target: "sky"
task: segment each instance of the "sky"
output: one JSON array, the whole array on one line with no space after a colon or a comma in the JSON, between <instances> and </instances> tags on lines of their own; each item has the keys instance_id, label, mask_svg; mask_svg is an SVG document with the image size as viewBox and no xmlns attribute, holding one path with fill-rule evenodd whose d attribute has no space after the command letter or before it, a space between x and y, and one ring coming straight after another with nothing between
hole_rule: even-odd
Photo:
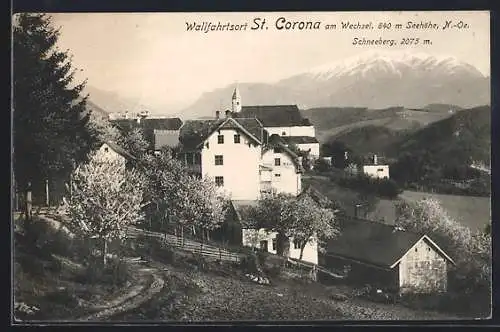
<instances>
[{"instance_id":1,"label":"sky","mask_svg":"<svg viewBox=\"0 0 500 332\"><path fill-rule=\"evenodd\" d=\"M203 93L237 82L272 82L316 67L348 58L370 50L386 50L389 46L352 46L354 37L393 39L409 38L430 39L433 45L396 46L390 49L420 52L438 55L450 55L473 65L487 76L490 70L490 21L488 12L356 12L288 13L268 12L264 13L63 13L51 14L54 25L62 28L58 46L71 52L75 68L81 69L78 79L88 78L88 85L134 99L146 105L172 113L192 103ZM202 22L241 24L248 23L247 31L187 31L185 23ZM322 24L320 30L277 30L274 22L280 17L284 17L289 21L318 21ZM440 29L394 29L394 24L401 23L405 27L408 21L437 23L441 28L448 21L467 23L468 28ZM374 30L341 30L341 22L363 23L373 22ZM250 30L255 18L266 19L266 29ZM378 23L391 23L391 28L378 30ZM337 24L337 30L324 29L327 24Z\"/></svg>"}]
</instances>

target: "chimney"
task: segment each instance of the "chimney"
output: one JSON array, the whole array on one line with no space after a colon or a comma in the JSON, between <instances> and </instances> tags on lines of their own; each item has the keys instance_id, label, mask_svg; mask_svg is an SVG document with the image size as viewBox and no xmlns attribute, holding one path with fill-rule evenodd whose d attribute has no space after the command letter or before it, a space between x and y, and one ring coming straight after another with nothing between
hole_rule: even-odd
<instances>
[{"instance_id":1,"label":"chimney","mask_svg":"<svg viewBox=\"0 0 500 332\"><path fill-rule=\"evenodd\" d=\"M225 113L226 118L230 118L231 116L231 111L230 110L226 110Z\"/></svg>"},{"instance_id":2,"label":"chimney","mask_svg":"<svg viewBox=\"0 0 500 332\"><path fill-rule=\"evenodd\" d=\"M219 120L220 116L220 111L216 111L215 114L216 112L216 120Z\"/></svg>"},{"instance_id":3,"label":"chimney","mask_svg":"<svg viewBox=\"0 0 500 332\"><path fill-rule=\"evenodd\" d=\"M378 161L376 153L373 157L373 164L376 165L378 164Z\"/></svg>"}]
</instances>

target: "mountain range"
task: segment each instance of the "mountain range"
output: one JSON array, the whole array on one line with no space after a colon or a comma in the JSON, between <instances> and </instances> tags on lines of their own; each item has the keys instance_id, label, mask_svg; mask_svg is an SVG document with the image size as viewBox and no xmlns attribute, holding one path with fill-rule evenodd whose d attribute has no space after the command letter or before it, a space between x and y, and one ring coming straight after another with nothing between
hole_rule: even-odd
<instances>
[{"instance_id":1,"label":"mountain range","mask_svg":"<svg viewBox=\"0 0 500 332\"><path fill-rule=\"evenodd\" d=\"M421 108L430 104L453 104L465 108L481 105L490 104L490 79L473 66L450 56L438 56L420 53L396 52L367 52L355 57L320 66L273 83L238 83L243 105L255 105L296 104L302 109L329 107L359 107L377 109L398 106L409 108ZM206 93L190 106L180 112L183 118L195 118L213 116L221 107L228 108L235 83Z\"/></svg>"}]
</instances>

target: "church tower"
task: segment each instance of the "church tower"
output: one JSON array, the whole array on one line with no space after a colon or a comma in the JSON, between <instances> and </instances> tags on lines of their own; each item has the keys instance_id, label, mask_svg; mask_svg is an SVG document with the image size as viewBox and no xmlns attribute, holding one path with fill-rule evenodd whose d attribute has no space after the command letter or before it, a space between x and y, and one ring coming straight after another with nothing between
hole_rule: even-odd
<instances>
[{"instance_id":1,"label":"church tower","mask_svg":"<svg viewBox=\"0 0 500 332\"><path fill-rule=\"evenodd\" d=\"M237 86L236 86L233 93L232 98L232 111L233 113L237 113L240 112L242 107L241 102L241 97Z\"/></svg>"}]
</instances>

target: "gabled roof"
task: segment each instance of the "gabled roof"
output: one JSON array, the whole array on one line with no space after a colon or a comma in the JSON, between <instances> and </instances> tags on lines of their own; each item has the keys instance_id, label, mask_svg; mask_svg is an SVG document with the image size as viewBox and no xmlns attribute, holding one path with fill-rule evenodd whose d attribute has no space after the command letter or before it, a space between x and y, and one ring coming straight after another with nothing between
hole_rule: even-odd
<instances>
[{"instance_id":1,"label":"gabled roof","mask_svg":"<svg viewBox=\"0 0 500 332\"><path fill-rule=\"evenodd\" d=\"M234 114L233 117L244 118L256 118L260 120L265 127L274 127L297 126L309 126L311 125L310 121L302 116L297 106L298 105L258 105L256 106L243 106L240 112Z\"/></svg>"},{"instance_id":2,"label":"gabled roof","mask_svg":"<svg viewBox=\"0 0 500 332\"><path fill-rule=\"evenodd\" d=\"M181 127L179 140L183 146L183 148L187 150L196 149L212 134L219 129L236 129L244 133L258 144L262 144L264 129L258 120L253 118L249 119L244 118L240 119L226 118L228 119L200 120L192 120L186 121L184 125Z\"/></svg>"},{"instance_id":3,"label":"gabled roof","mask_svg":"<svg viewBox=\"0 0 500 332\"><path fill-rule=\"evenodd\" d=\"M272 149L278 148L282 151L290 156L293 162L297 169L297 172L299 172L303 173L304 171L298 155L287 147L280 138L280 136L274 134L269 137L269 141L268 142L264 147L262 151L262 155L263 154Z\"/></svg>"},{"instance_id":4,"label":"gabled roof","mask_svg":"<svg viewBox=\"0 0 500 332\"><path fill-rule=\"evenodd\" d=\"M298 144L306 144L319 143L319 141L315 138L317 137L303 136L281 136L281 138L284 142L286 144L291 144L289 143Z\"/></svg>"},{"instance_id":5,"label":"gabled roof","mask_svg":"<svg viewBox=\"0 0 500 332\"><path fill-rule=\"evenodd\" d=\"M125 158L131 160L136 160L136 157L134 156L130 153L120 146L112 142L108 141L104 141L101 145L101 147L105 144L109 146L111 149Z\"/></svg>"},{"instance_id":6,"label":"gabled roof","mask_svg":"<svg viewBox=\"0 0 500 332\"><path fill-rule=\"evenodd\" d=\"M397 230L394 226L366 220L345 217L339 220L340 231L340 235L328 242L327 255L331 255L386 269L390 269L397 265L400 259L418 242L422 239L449 261L453 263L453 260L435 243L430 238L424 234L419 234L407 231Z\"/></svg>"}]
</instances>

